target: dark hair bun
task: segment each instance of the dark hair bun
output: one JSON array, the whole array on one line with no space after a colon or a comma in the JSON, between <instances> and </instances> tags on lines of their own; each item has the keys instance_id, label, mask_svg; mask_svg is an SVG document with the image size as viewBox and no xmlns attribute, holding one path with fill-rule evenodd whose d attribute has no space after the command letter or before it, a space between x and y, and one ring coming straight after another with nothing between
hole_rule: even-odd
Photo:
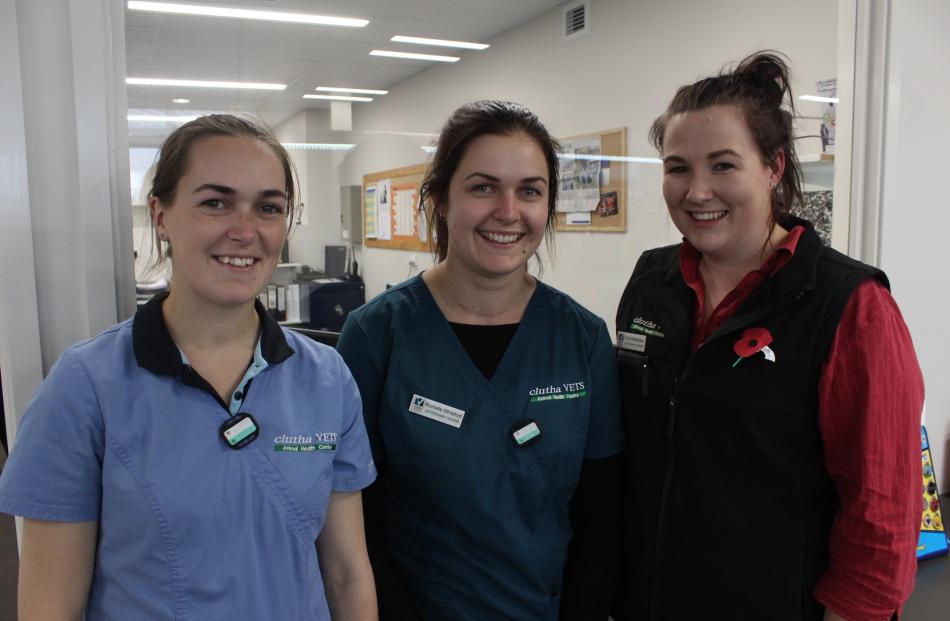
<instances>
[{"instance_id":1,"label":"dark hair bun","mask_svg":"<svg viewBox=\"0 0 950 621\"><path fill-rule=\"evenodd\" d=\"M781 56L771 52L763 51L754 54L743 60L733 73L736 79L745 82L760 92L763 102L768 106L774 108L780 108L787 92L789 93L790 71L788 66Z\"/></svg>"}]
</instances>

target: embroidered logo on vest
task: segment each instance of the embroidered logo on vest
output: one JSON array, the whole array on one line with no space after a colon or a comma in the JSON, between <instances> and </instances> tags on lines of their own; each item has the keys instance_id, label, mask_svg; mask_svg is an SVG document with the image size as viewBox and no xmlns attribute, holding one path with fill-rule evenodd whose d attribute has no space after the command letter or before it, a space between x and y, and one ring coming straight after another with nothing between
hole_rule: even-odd
<instances>
[{"instance_id":1,"label":"embroidered logo on vest","mask_svg":"<svg viewBox=\"0 0 950 621\"><path fill-rule=\"evenodd\" d=\"M629 325L629 329L635 331L648 335L663 338L665 338L665 334L661 330L659 326L655 322L647 320L638 316L633 319Z\"/></svg>"}]
</instances>

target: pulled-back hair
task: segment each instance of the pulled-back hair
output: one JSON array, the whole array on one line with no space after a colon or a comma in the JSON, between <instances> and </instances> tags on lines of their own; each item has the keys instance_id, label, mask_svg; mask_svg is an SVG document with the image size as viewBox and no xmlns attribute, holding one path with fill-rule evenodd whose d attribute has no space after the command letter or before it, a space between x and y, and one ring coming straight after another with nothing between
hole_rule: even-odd
<instances>
[{"instance_id":1,"label":"pulled-back hair","mask_svg":"<svg viewBox=\"0 0 950 621\"><path fill-rule=\"evenodd\" d=\"M420 208L425 210L428 222L429 242L439 262L446 259L449 234L444 212L448 199L450 181L471 142L482 135L508 135L524 133L535 141L545 157L548 169L548 215L545 231L548 236L555 222L558 187L558 154L560 147L535 114L520 104L505 101L483 100L464 105L454 111L442 127L433 159L426 172L420 188Z\"/></svg>"},{"instance_id":2,"label":"pulled-back hair","mask_svg":"<svg viewBox=\"0 0 950 621\"><path fill-rule=\"evenodd\" d=\"M230 137L249 137L259 140L269 147L280 162L285 178L284 192L287 198L288 231L293 224L296 199L295 169L288 153L269 128L250 119L228 114L212 114L195 119L179 127L167 137L161 148L149 196L157 198L162 205L169 206L174 202L178 183L188 170L191 148L194 143L202 138L219 136ZM158 252L158 262L169 253L154 230L153 243Z\"/></svg>"},{"instance_id":3,"label":"pulled-back hair","mask_svg":"<svg viewBox=\"0 0 950 621\"><path fill-rule=\"evenodd\" d=\"M788 213L793 204L802 202L801 180L802 176L793 141L793 127L794 103L790 82L790 69L781 53L765 50L744 58L733 71L722 70L718 76L706 78L679 88L665 112L654 121L649 134L650 142L662 153L666 129L671 119L677 115L719 105L734 105L741 113L766 165L771 164L780 150L785 152L785 167L781 178L772 194L770 224L770 230L774 228L775 222Z\"/></svg>"}]
</instances>

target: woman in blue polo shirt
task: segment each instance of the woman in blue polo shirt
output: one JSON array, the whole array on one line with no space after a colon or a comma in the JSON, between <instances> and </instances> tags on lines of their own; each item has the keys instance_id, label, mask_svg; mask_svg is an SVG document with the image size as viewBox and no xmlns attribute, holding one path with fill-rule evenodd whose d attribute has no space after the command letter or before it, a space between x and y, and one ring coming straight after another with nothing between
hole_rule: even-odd
<instances>
[{"instance_id":1,"label":"woman in blue polo shirt","mask_svg":"<svg viewBox=\"0 0 950 621\"><path fill-rule=\"evenodd\" d=\"M445 125L420 194L428 205L439 265L381 295L348 317L338 347L360 387L368 432L381 479L367 493L367 525L382 618L469 621L495 620L606 619L615 578L622 443L615 357L605 323L565 295L528 274L527 263L554 222L558 181L556 144L534 114L517 104L484 100L458 109Z\"/></svg>"},{"instance_id":2,"label":"woman in blue polo shirt","mask_svg":"<svg viewBox=\"0 0 950 621\"><path fill-rule=\"evenodd\" d=\"M251 122L228 115L212 115L182 125L163 144L148 205L159 246L172 261L171 293L154 298L131 319L67 350L53 368L25 413L16 444L0 478L0 511L24 516L18 605L24 618L148 619L331 619L376 619L373 579L364 545L360 491L375 478L355 384L336 352L281 329L255 300L272 276L292 218L295 191L290 158L271 133Z\"/></svg>"}]
</instances>

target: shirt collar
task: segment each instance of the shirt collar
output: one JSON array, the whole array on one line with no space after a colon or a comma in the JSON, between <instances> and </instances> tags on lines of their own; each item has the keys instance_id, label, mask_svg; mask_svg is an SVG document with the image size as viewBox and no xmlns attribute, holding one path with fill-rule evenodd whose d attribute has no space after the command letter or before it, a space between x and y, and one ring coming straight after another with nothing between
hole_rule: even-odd
<instances>
[{"instance_id":1,"label":"shirt collar","mask_svg":"<svg viewBox=\"0 0 950 621\"><path fill-rule=\"evenodd\" d=\"M133 320L133 349L137 363L141 367L158 374L178 376L182 371L182 360L179 349L170 336L162 312L162 303L168 294L164 293L154 297L137 311ZM282 330L275 320L268 314L259 301L255 300L255 309L261 321L261 335L259 341L261 355L268 364L280 364L295 352L287 343Z\"/></svg>"},{"instance_id":2,"label":"shirt collar","mask_svg":"<svg viewBox=\"0 0 950 621\"><path fill-rule=\"evenodd\" d=\"M794 254L802 235L807 227L796 223L790 230L781 243L776 246L773 252L757 270L764 272L767 277L773 275L790 260ZM699 265L702 254L684 237L680 252L680 265L684 280L688 283L695 282L701 279L699 272Z\"/></svg>"}]
</instances>

